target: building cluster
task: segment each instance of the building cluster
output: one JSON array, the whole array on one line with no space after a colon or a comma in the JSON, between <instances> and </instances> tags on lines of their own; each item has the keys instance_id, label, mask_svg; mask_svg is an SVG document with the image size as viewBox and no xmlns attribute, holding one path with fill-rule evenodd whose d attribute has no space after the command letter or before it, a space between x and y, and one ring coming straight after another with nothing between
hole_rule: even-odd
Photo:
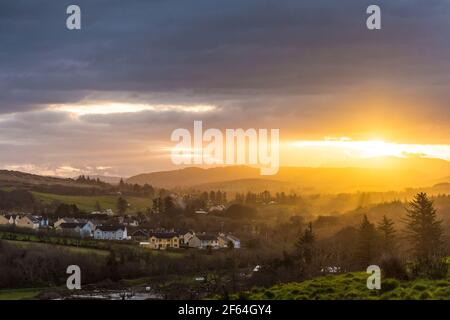
<instances>
[{"instance_id":1,"label":"building cluster","mask_svg":"<svg viewBox=\"0 0 450 320\"><path fill-rule=\"evenodd\" d=\"M62 217L51 223L48 218L42 216L29 214L10 214L0 215L0 226L13 226L19 228L24 228L34 230L52 231L63 236L86 238L91 238L99 240L134 240L139 242L141 246L152 249L185 248L210 249L229 248L234 248L239 249L241 246L240 240L236 237L230 234L223 233L215 234L201 233L190 230L186 231L164 230L151 230L137 229L139 226L139 221L133 217L121 216L106 219L97 214L88 216L82 218L72 217ZM134 231L129 235L127 227Z\"/></svg>"},{"instance_id":2,"label":"building cluster","mask_svg":"<svg viewBox=\"0 0 450 320\"><path fill-rule=\"evenodd\" d=\"M220 233L218 235L203 233L197 233L193 231L152 231L148 232L144 230L136 230L131 236L132 238L141 239L140 245L147 248L154 249L160 249L162 250L172 248L190 248L205 249L234 248L239 249L241 246L240 240L236 237L230 234Z\"/></svg>"},{"instance_id":3,"label":"building cluster","mask_svg":"<svg viewBox=\"0 0 450 320\"><path fill-rule=\"evenodd\" d=\"M126 224L136 226L136 221L128 218L121 218L122 223L113 224L93 219L78 218L64 217L59 219L52 224L50 224L48 218L41 216L29 214L7 214L5 215L0 215L0 226L14 226L18 228L24 228L34 230L53 230L61 235L85 238L92 238L102 240L124 240L129 239L127 232Z\"/></svg>"},{"instance_id":4,"label":"building cluster","mask_svg":"<svg viewBox=\"0 0 450 320\"><path fill-rule=\"evenodd\" d=\"M32 229L37 230L35 229L49 228L49 222L47 218L41 216L29 214L17 215L19 214L6 214L4 215L0 215L0 225L13 226L13 225L18 227Z\"/></svg>"}]
</instances>

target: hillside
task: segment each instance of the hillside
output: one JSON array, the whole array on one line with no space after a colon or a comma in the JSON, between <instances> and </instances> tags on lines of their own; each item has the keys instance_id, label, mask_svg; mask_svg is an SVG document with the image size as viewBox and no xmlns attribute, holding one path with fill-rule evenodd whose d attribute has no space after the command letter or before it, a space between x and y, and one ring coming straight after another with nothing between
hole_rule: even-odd
<instances>
[{"instance_id":1,"label":"hillside","mask_svg":"<svg viewBox=\"0 0 450 320\"><path fill-rule=\"evenodd\" d=\"M350 273L338 275L328 275L297 283L278 284L270 288L256 288L251 291L232 296L233 299L243 298L253 300L347 300L382 300L405 299L412 300L441 299L450 300L450 278L442 280L434 280L422 279L407 281L401 281L393 279L382 279L381 286L381 290L367 290L366 283L368 274L361 272L359 273Z\"/></svg>"},{"instance_id":2,"label":"hillside","mask_svg":"<svg viewBox=\"0 0 450 320\"><path fill-rule=\"evenodd\" d=\"M36 199L40 200L44 203L49 204L56 201L61 203L74 204L80 209L88 212L96 210L96 204L98 203L102 209L111 209L116 210L117 202L117 196L113 195L80 196L68 195L61 195L48 193L36 192L32 192ZM142 211L151 206L151 202L149 199L141 197L126 197L129 204L128 210L131 214L131 212L135 212Z\"/></svg>"},{"instance_id":3,"label":"hillside","mask_svg":"<svg viewBox=\"0 0 450 320\"><path fill-rule=\"evenodd\" d=\"M132 183L143 184L147 183L154 186L167 188L180 187L190 187L203 184L227 181L243 179L256 179L260 178L259 169L242 166L232 166L228 167L221 167L205 169L194 167L185 168L176 170L148 173L134 176L127 179L127 183Z\"/></svg>"},{"instance_id":4,"label":"hillside","mask_svg":"<svg viewBox=\"0 0 450 320\"><path fill-rule=\"evenodd\" d=\"M406 188L431 187L438 181L442 183L450 170L450 162L444 160L420 158L377 158L368 160L364 168L363 163L359 163L360 167L320 167L316 168L298 167L281 167L278 173L272 176L260 176L259 169L242 166L219 167L205 169L193 167L169 171L148 173L130 177L126 182L141 184L147 183L157 187L172 188L190 188L194 187L202 189L213 186L230 191L239 191L248 190L266 184L270 191L285 191L286 188L303 190L313 192L344 192L402 190ZM273 184L266 182L274 180Z\"/></svg>"},{"instance_id":5,"label":"hillside","mask_svg":"<svg viewBox=\"0 0 450 320\"><path fill-rule=\"evenodd\" d=\"M266 190L273 190L275 189L279 191L290 192L298 187L293 183L275 180L265 179L240 179L238 180L225 181L209 183L199 185L195 185L193 188L197 190L203 191L214 190L221 190L227 192L244 192L244 193L249 191L254 192L262 192Z\"/></svg>"},{"instance_id":6,"label":"hillside","mask_svg":"<svg viewBox=\"0 0 450 320\"><path fill-rule=\"evenodd\" d=\"M46 185L57 185L66 186L81 187L85 187L88 185L78 183L72 179L54 177L42 176L18 171L0 170L0 187L11 187L18 186L25 187L23 186Z\"/></svg>"}]
</instances>

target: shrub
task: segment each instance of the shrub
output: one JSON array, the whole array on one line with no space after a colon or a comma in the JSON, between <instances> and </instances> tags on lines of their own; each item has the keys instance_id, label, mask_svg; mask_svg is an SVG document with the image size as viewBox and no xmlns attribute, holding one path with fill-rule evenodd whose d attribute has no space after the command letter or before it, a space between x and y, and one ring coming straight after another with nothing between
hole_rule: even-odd
<instances>
[{"instance_id":1,"label":"shrub","mask_svg":"<svg viewBox=\"0 0 450 320\"><path fill-rule=\"evenodd\" d=\"M408 275L405 267L403 262L397 257L393 256L387 256L382 259L381 263L381 267L383 274L384 278L392 278L400 280L406 280L408 279Z\"/></svg>"},{"instance_id":2,"label":"shrub","mask_svg":"<svg viewBox=\"0 0 450 320\"><path fill-rule=\"evenodd\" d=\"M427 278L435 280L442 279L446 279L448 272L448 266L447 262L443 259L439 258L433 258L425 260L416 262L410 265L410 273L412 278Z\"/></svg>"},{"instance_id":3,"label":"shrub","mask_svg":"<svg viewBox=\"0 0 450 320\"><path fill-rule=\"evenodd\" d=\"M417 284L412 288L417 291L422 291L426 290L427 287L425 285L421 284Z\"/></svg>"},{"instance_id":4,"label":"shrub","mask_svg":"<svg viewBox=\"0 0 450 320\"><path fill-rule=\"evenodd\" d=\"M422 292L419 296L419 299L424 300L426 299L430 299L432 297L430 293L427 291Z\"/></svg>"},{"instance_id":5,"label":"shrub","mask_svg":"<svg viewBox=\"0 0 450 320\"><path fill-rule=\"evenodd\" d=\"M395 279L387 279L383 281L382 280L381 287L381 291L384 292L388 292L393 290L399 287L399 281Z\"/></svg>"},{"instance_id":6,"label":"shrub","mask_svg":"<svg viewBox=\"0 0 450 320\"><path fill-rule=\"evenodd\" d=\"M264 294L264 296L268 299L272 299L276 296L275 295L272 291L266 290Z\"/></svg>"}]
</instances>

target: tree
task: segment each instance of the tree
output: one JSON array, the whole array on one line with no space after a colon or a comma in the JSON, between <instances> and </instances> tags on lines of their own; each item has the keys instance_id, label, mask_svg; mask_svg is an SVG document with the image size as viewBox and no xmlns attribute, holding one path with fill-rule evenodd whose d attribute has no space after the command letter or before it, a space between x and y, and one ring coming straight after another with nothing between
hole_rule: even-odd
<instances>
[{"instance_id":1,"label":"tree","mask_svg":"<svg viewBox=\"0 0 450 320\"><path fill-rule=\"evenodd\" d=\"M121 191L125 189L126 185L122 178L121 177L119 184L119 190L121 190Z\"/></svg>"},{"instance_id":2,"label":"tree","mask_svg":"<svg viewBox=\"0 0 450 320\"><path fill-rule=\"evenodd\" d=\"M128 207L128 203L124 198L120 197L119 197L117 201L117 207L118 213L122 215L123 214L125 213Z\"/></svg>"},{"instance_id":3,"label":"tree","mask_svg":"<svg viewBox=\"0 0 450 320\"><path fill-rule=\"evenodd\" d=\"M392 255L395 251L396 232L395 230L393 221L390 219L385 215L384 215L382 220L378 225L378 230L380 234L381 238L381 247L383 251L384 254L388 255Z\"/></svg>"},{"instance_id":4,"label":"tree","mask_svg":"<svg viewBox=\"0 0 450 320\"><path fill-rule=\"evenodd\" d=\"M297 253L300 260L308 265L311 264L312 261L314 257L314 252L315 236L312 229L312 223L309 223L309 226L305 230L300 236L296 246L297 248Z\"/></svg>"},{"instance_id":5,"label":"tree","mask_svg":"<svg viewBox=\"0 0 450 320\"><path fill-rule=\"evenodd\" d=\"M365 214L361 223L358 230L358 239L356 251L356 256L359 267L366 267L370 265L377 256L378 252L377 248L378 236L377 231L374 224L370 222Z\"/></svg>"},{"instance_id":6,"label":"tree","mask_svg":"<svg viewBox=\"0 0 450 320\"><path fill-rule=\"evenodd\" d=\"M406 209L407 213L405 220L406 228L405 232L408 240L410 241L414 255L419 260L428 260L431 258L438 256L442 247L442 221L437 219L436 209L434 208L433 203L428 197L426 193L418 193L414 198Z\"/></svg>"},{"instance_id":7,"label":"tree","mask_svg":"<svg viewBox=\"0 0 450 320\"><path fill-rule=\"evenodd\" d=\"M165 213L171 214L173 213L175 208L175 204L173 198L170 196L166 196L163 201L163 208L162 212Z\"/></svg>"}]
</instances>

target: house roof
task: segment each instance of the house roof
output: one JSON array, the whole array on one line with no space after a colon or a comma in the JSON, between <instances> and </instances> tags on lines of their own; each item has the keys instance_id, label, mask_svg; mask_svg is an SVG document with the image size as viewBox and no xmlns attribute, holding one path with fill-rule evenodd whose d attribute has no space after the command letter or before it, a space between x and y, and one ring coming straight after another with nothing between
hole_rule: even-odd
<instances>
[{"instance_id":1,"label":"house roof","mask_svg":"<svg viewBox=\"0 0 450 320\"><path fill-rule=\"evenodd\" d=\"M205 234L198 234L200 235L196 235L200 240L205 241L212 241L217 240L217 236L213 235Z\"/></svg>"},{"instance_id":2,"label":"house roof","mask_svg":"<svg viewBox=\"0 0 450 320\"><path fill-rule=\"evenodd\" d=\"M84 226L84 224L82 223L61 223L59 226L60 228L65 229L74 229L78 227L80 227L80 228Z\"/></svg>"},{"instance_id":3,"label":"house roof","mask_svg":"<svg viewBox=\"0 0 450 320\"><path fill-rule=\"evenodd\" d=\"M64 218L61 218L57 221L65 220L63 221L67 221L64 223L75 223L78 221L74 218L68 217L62 217Z\"/></svg>"},{"instance_id":4,"label":"house roof","mask_svg":"<svg viewBox=\"0 0 450 320\"><path fill-rule=\"evenodd\" d=\"M20 219L25 219L25 218L29 219L32 223L38 223L40 222L39 219L38 219L35 217L31 215L26 215L24 216Z\"/></svg>"},{"instance_id":5,"label":"house roof","mask_svg":"<svg viewBox=\"0 0 450 320\"><path fill-rule=\"evenodd\" d=\"M125 227L121 226L97 226L95 230L106 231L112 231L125 230Z\"/></svg>"},{"instance_id":6,"label":"house roof","mask_svg":"<svg viewBox=\"0 0 450 320\"><path fill-rule=\"evenodd\" d=\"M227 235L227 238L230 240L238 242L240 241L238 238L232 235Z\"/></svg>"},{"instance_id":7,"label":"house roof","mask_svg":"<svg viewBox=\"0 0 450 320\"><path fill-rule=\"evenodd\" d=\"M132 236L140 236L138 235L148 236L148 231L140 229L137 230L132 233Z\"/></svg>"},{"instance_id":8,"label":"house roof","mask_svg":"<svg viewBox=\"0 0 450 320\"><path fill-rule=\"evenodd\" d=\"M178 237L178 234L174 232L151 232L150 234L149 232L149 237L154 237L162 239L169 239L171 238Z\"/></svg>"}]
</instances>

